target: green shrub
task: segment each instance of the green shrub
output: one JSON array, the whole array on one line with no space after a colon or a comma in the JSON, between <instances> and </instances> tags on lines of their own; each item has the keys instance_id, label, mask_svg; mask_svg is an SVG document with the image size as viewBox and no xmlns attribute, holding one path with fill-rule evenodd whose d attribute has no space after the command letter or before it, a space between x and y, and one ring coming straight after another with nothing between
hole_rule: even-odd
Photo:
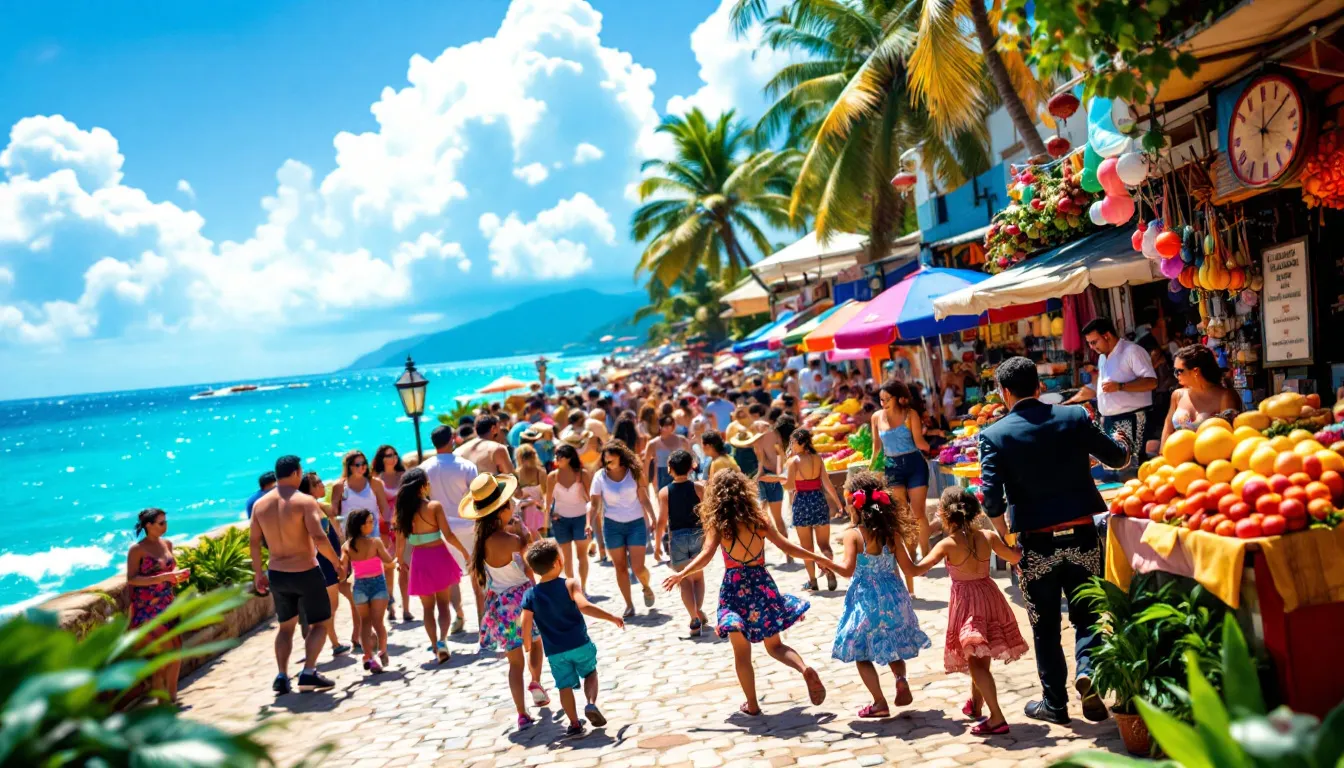
<instances>
[{"instance_id":1,"label":"green shrub","mask_svg":"<svg viewBox=\"0 0 1344 768\"><path fill-rule=\"evenodd\" d=\"M176 553L178 568L189 568L191 572L189 581L182 588L194 588L199 592L208 592L224 587L249 584L253 578L251 563L249 530L241 528L229 528L216 537L200 537L194 546L177 548ZM263 562L266 558L266 552L263 548Z\"/></svg>"}]
</instances>

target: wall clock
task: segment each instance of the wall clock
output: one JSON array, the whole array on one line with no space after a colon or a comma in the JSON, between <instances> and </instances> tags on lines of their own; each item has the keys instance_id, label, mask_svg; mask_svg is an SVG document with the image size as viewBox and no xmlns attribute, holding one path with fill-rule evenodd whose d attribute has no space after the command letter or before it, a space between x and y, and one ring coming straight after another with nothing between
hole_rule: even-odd
<instances>
[{"instance_id":1,"label":"wall clock","mask_svg":"<svg viewBox=\"0 0 1344 768\"><path fill-rule=\"evenodd\" d=\"M1228 156L1233 174L1246 186L1260 188L1289 180L1305 155L1304 146L1308 127L1306 105L1298 85L1288 77L1277 74L1267 74L1253 79L1237 100L1228 125Z\"/></svg>"}]
</instances>

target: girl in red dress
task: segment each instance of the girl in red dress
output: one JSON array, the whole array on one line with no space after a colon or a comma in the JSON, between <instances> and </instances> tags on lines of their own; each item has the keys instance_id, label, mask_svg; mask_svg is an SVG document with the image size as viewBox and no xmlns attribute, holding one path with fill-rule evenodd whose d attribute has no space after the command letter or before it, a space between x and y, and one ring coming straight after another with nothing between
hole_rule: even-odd
<instances>
[{"instance_id":1,"label":"girl in red dress","mask_svg":"<svg viewBox=\"0 0 1344 768\"><path fill-rule=\"evenodd\" d=\"M134 629L151 621L171 605L175 596L175 585L186 582L190 575L189 569L177 569L172 543L163 537L167 530L166 514L162 509L151 508L140 511L135 531L145 537L132 545L128 554L126 578L130 594L130 628ZM151 681L153 690L166 692L170 702L177 703L180 662L173 662L154 674ZM171 629L170 623L157 627L146 639L146 643L152 642ZM174 640L161 650L168 652L180 646L180 640Z\"/></svg>"}]
</instances>

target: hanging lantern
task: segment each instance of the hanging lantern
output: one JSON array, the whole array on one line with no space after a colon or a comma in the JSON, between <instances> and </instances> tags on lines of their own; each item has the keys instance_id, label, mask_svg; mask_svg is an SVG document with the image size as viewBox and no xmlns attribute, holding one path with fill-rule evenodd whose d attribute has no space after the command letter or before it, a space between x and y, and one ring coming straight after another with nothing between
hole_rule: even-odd
<instances>
[{"instance_id":1,"label":"hanging lantern","mask_svg":"<svg viewBox=\"0 0 1344 768\"><path fill-rule=\"evenodd\" d=\"M1050 114L1056 118L1065 119L1072 116L1076 112L1080 105L1079 99L1070 91L1065 91L1050 98L1047 104L1047 108Z\"/></svg>"},{"instance_id":2,"label":"hanging lantern","mask_svg":"<svg viewBox=\"0 0 1344 768\"><path fill-rule=\"evenodd\" d=\"M1068 139L1056 135L1051 137L1046 143L1046 148L1051 157L1056 158L1062 157L1069 152L1071 148L1071 144Z\"/></svg>"},{"instance_id":3,"label":"hanging lantern","mask_svg":"<svg viewBox=\"0 0 1344 768\"><path fill-rule=\"evenodd\" d=\"M908 171L902 171L894 176L891 180L891 185L898 189L907 189L913 187L917 181L917 175Z\"/></svg>"}]
</instances>

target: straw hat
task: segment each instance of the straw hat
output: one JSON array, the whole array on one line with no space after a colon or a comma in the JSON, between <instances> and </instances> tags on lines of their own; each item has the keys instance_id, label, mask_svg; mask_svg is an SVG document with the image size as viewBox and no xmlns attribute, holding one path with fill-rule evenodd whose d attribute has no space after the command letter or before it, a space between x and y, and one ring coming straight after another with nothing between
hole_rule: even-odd
<instances>
[{"instance_id":1,"label":"straw hat","mask_svg":"<svg viewBox=\"0 0 1344 768\"><path fill-rule=\"evenodd\" d=\"M592 432L586 430L581 433L571 431L561 438L562 442L568 444L577 448L581 448L585 446L592 440L593 436Z\"/></svg>"},{"instance_id":2,"label":"straw hat","mask_svg":"<svg viewBox=\"0 0 1344 768\"><path fill-rule=\"evenodd\" d=\"M464 497L459 506L459 516L466 520L475 520L483 518L507 505L519 485L517 478L510 474L495 475L487 473L476 475L471 484L469 495Z\"/></svg>"},{"instance_id":3,"label":"straw hat","mask_svg":"<svg viewBox=\"0 0 1344 768\"><path fill-rule=\"evenodd\" d=\"M739 431L728 441L731 446L738 448L745 448L753 446L763 435L763 433L751 432L743 432Z\"/></svg>"},{"instance_id":4,"label":"straw hat","mask_svg":"<svg viewBox=\"0 0 1344 768\"><path fill-rule=\"evenodd\" d=\"M536 441L542 439L542 432L533 427L528 427L519 436L521 441Z\"/></svg>"}]
</instances>

